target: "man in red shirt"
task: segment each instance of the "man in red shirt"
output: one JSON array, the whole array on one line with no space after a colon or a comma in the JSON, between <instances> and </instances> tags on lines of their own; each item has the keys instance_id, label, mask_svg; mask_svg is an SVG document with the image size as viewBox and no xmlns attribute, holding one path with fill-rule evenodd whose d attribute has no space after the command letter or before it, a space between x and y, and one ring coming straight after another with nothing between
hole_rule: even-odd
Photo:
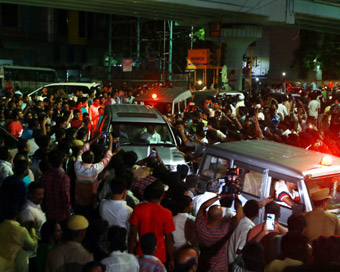
<instances>
[{"instance_id":1,"label":"man in red shirt","mask_svg":"<svg viewBox=\"0 0 340 272\"><path fill-rule=\"evenodd\" d=\"M12 116L13 114L13 121L9 123L7 129L11 135L12 135L16 138L20 138L22 134L23 130L23 127L20 121L20 120L22 117L22 112L17 110L14 110Z\"/></svg>"},{"instance_id":2,"label":"man in red shirt","mask_svg":"<svg viewBox=\"0 0 340 272\"><path fill-rule=\"evenodd\" d=\"M71 121L71 127L78 128L82 125L82 121L80 119L80 112L82 112L78 109L75 109L73 112L74 117L73 118Z\"/></svg>"},{"instance_id":3,"label":"man in red shirt","mask_svg":"<svg viewBox=\"0 0 340 272\"><path fill-rule=\"evenodd\" d=\"M155 255L162 263L166 263L166 252L169 256L168 263L168 270L171 271L174 269L174 254L171 234L175 229L171 211L159 205L164 194L164 185L159 181L155 181L146 188L144 192L144 197L149 202L138 204L135 208L129 220L130 224L129 253L134 253L137 242L137 232L141 238L145 233L154 233L157 238L157 248ZM142 255L140 244L137 245L136 255Z\"/></svg>"}]
</instances>

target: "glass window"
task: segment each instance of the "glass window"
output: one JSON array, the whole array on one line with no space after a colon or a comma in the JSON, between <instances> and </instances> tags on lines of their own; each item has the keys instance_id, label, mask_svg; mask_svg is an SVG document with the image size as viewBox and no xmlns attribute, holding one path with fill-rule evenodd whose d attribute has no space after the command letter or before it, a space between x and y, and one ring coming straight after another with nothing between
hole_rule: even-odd
<instances>
[{"instance_id":1,"label":"glass window","mask_svg":"<svg viewBox=\"0 0 340 272\"><path fill-rule=\"evenodd\" d=\"M18 5L10 4L1 4L1 22L2 26L9 27L18 27Z\"/></svg>"},{"instance_id":2,"label":"glass window","mask_svg":"<svg viewBox=\"0 0 340 272\"><path fill-rule=\"evenodd\" d=\"M184 100L179 103L180 107L179 112L183 112L186 107L186 103L185 102L187 101Z\"/></svg>"},{"instance_id":3,"label":"glass window","mask_svg":"<svg viewBox=\"0 0 340 272\"><path fill-rule=\"evenodd\" d=\"M119 122L113 122L112 125L111 130L118 130L120 135L120 144L123 145L133 144L134 145L150 145L148 144L157 145L175 145L174 140L172 136L169 127L165 124L141 123L125 122L127 123Z\"/></svg>"},{"instance_id":4,"label":"glass window","mask_svg":"<svg viewBox=\"0 0 340 272\"><path fill-rule=\"evenodd\" d=\"M330 204L329 209L339 209L340 207L340 175L336 175L332 176L322 177L306 181L306 185L309 192L309 194L317 190L325 188L328 188L330 193Z\"/></svg>"},{"instance_id":5,"label":"glass window","mask_svg":"<svg viewBox=\"0 0 340 272\"><path fill-rule=\"evenodd\" d=\"M261 196L262 189L263 173L250 170L241 167L237 167L236 163L232 166L236 168L236 172L238 176L241 189L244 193L259 197ZM225 177L227 172L227 169L230 168L230 160L213 156L207 156L204 162L203 170L200 174L208 179L215 178L219 179Z\"/></svg>"},{"instance_id":6,"label":"glass window","mask_svg":"<svg viewBox=\"0 0 340 272\"><path fill-rule=\"evenodd\" d=\"M242 187L242 191L245 193L258 197L260 197L262 188L263 174L255 171L240 168L240 172L239 170L241 181Z\"/></svg>"},{"instance_id":7,"label":"glass window","mask_svg":"<svg viewBox=\"0 0 340 272\"><path fill-rule=\"evenodd\" d=\"M226 170L230 167L230 163L229 160L216 157L212 156L207 156L204 162L204 165L203 170L201 174L207 178L221 178L225 176Z\"/></svg>"}]
</instances>

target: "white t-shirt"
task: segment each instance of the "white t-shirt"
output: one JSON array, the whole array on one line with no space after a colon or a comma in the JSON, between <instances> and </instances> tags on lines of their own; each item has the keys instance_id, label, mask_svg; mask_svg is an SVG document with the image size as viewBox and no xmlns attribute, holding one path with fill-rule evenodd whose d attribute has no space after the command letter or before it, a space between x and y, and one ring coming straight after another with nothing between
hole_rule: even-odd
<instances>
[{"instance_id":1,"label":"white t-shirt","mask_svg":"<svg viewBox=\"0 0 340 272\"><path fill-rule=\"evenodd\" d=\"M117 226L128 229L127 230L128 232L129 228L129 224L128 221L133 211L133 209L126 204L126 201L122 200L103 200L100 204L99 211L100 215L103 219L108 221L110 227L114 225Z\"/></svg>"},{"instance_id":2,"label":"white t-shirt","mask_svg":"<svg viewBox=\"0 0 340 272\"><path fill-rule=\"evenodd\" d=\"M277 113L282 115L284 117L288 115L288 112L286 106L280 103L279 105L278 103L278 108Z\"/></svg>"},{"instance_id":3,"label":"white t-shirt","mask_svg":"<svg viewBox=\"0 0 340 272\"><path fill-rule=\"evenodd\" d=\"M156 144L161 142L161 138L160 134L159 134L155 131L153 135L152 136L149 132L145 132L145 133L141 135L141 139L143 140L147 140L148 142L148 143L152 144Z\"/></svg>"},{"instance_id":4,"label":"white t-shirt","mask_svg":"<svg viewBox=\"0 0 340 272\"><path fill-rule=\"evenodd\" d=\"M173 217L173 219L175 227L175 231L173 232L172 232L174 243L174 248L176 249L180 248L185 245L189 243L188 242L185 236L185 230L186 224L190 229L190 226L194 227L195 221L195 217L186 213L178 213L177 215Z\"/></svg>"},{"instance_id":5,"label":"white t-shirt","mask_svg":"<svg viewBox=\"0 0 340 272\"><path fill-rule=\"evenodd\" d=\"M318 118L318 109L320 109L320 102L316 100L311 100L308 105L309 112L309 116L316 118Z\"/></svg>"},{"instance_id":6,"label":"white t-shirt","mask_svg":"<svg viewBox=\"0 0 340 272\"><path fill-rule=\"evenodd\" d=\"M20 213L19 218L18 217L19 222L28 222L32 221L33 222L33 226L37 232L38 236L39 235L42 225L46 222L46 218L45 214L42 210L40 205L39 204L37 205L32 202L28 199L27 201Z\"/></svg>"},{"instance_id":7,"label":"white t-shirt","mask_svg":"<svg viewBox=\"0 0 340 272\"><path fill-rule=\"evenodd\" d=\"M232 234L227 243L228 260L230 264L234 262L235 258L238 256L237 251L238 250L242 250L245 245L247 241L247 237L249 230L253 228L255 226L254 222L249 219L248 217L244 216L240 221L237 227Z\"/></svg>"},{"instance_id":8,"label":"white t-shirt","mask_svg":"<svg viewBox=\"0 0 340 272\"><path fill-rule=\"evenodd\" d=\"M136 257L132 254L131 254L124 252L115 251L111 253L111 255L106 258L105 258L100 262L106 266L106 272L127 272L125 271L134 272L138 272L139 270L139 263Z\"/></svg>"}]
</instances>

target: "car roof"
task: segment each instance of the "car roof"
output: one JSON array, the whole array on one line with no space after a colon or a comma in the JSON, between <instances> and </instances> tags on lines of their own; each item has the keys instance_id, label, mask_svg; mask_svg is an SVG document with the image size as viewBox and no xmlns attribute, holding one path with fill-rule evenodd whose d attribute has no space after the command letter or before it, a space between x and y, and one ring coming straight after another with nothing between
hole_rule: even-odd
<instances>
[{"instance_id":1,"label":"car roof","mask_svg":"<svg viewBox=\"0 0 340 272\"><path fill-rule=\"evenodd\" d=\"M135 98L135 101L144 101L161 102L170 103L175 102L179 102L188 98L192 97L191 93L189 90L182 88L157 88L159 89L150 90L150 91L139 96ZM156 100L152 99L151 95L155 93L156 95L157 93L157 98Z\"/></svg>"},{"instance_id":2,"label":"car roof","mask_svg":"<svg viewBox=\"0 0 340 272\"><path fill-rule=\"evenodd\" d=\"M243 93L239 91L235 91L219 90L218 94L217 91L215 90L206 90L204 91L196 91L191 94L194 95L201 95L212 96L216 96L217 94L229 95L234 96L239 95L243 95Z\"/></svg>"},{"instance_id":3,"label":"car roof","mask_svg":"<svg viewBox=\"0 0 340 272\"><path fill-rule=\"evenodd\" d=\"M249 140L247 141L243 141L223 143L211 146L208 147L207 152L215 155L222 154L230 154L229 158L265 169L269 169L272 172L298 180L313 176L313 177L323 175L327 172L327 174L331 174L340 173L340 158L338 157L293 146L266 140ZM324 155L332 156L332 166L322 166L321 161Z\"/></svg>"},{"instance_id":4,"label":"car roof","mask_svg":"<svg viewBox=\"0 0 340 272\"><path fill-rule=\"evenodd\" d=\"M159 123L164 124L167 122L163 118L161 114L155 109L151 107L143 105L129 104L116 104L112 105L108 105L105 107L105 111L109 117L110 122L130 122Z\"/></svg>"},{"instance_id":5,"label":"car roof","mask_svg":"<svg viewBox=\"0 0 340 272\"><path fill-rule=\"evenodd\" d=\"M64 87L69 86L82 87L86 87L89 89L93 87L97 87L100 86L100 83L94 83L96 82L91 83L79 82L65 82L63 83L53 83L45 85L33 91L28 94L30 96L46 87L46 88L50 87L61 86L59 87L66 86Z\"/></svg>"},{"instance_id":6,"label":"car roof","mask_svg":"<svg viewBox=\"0 0 340 272\"><path fill-rule=\"evenodd\" d=\"M38 89L40 89L45 87L58 86L80 86L89 87L87 88L95 87L101 84L99 83L94 83L72 82L67 82L63 83L52 83L44 86Z\"/></svg>"}]
</instances>

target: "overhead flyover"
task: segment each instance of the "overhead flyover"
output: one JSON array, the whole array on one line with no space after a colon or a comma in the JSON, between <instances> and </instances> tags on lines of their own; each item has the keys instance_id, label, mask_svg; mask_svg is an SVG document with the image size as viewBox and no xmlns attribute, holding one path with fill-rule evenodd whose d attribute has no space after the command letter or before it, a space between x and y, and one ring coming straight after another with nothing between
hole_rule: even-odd
<instances>
[{"instance_id":1,"label":"overhead flyover","mask_svg":"<svg viewBox=\"0 0 340 272\"><path fill-rule=\"evenodd\" d=\"M224 62L230 70L235 70L235 90L241 90L242 70L242 56L249 45L254 41L262 37L262 27L268 25L276 25L296 27L302 29L335 34L339 35L340 23L340 0L335 0L0 0L0 3L16 4L63 9L101 13L121 15L160 20L170 20L185 26L198 26L207 27L209 23L220 22L222 27L221 36L218 40L227 44Z\"/></svg>"},{"instance_id":2,"label":"overhead flyover","mask_svg":"<svg viewBox=\"0 0 340 272\"><path fill-rule=\"evenodd\" d=\"M83 11L122 15L164 20L172 20L184 25L199 25L203 26L210 22L220 22L227 24L268 25L294 25L299 28L304 29L333 33L337 34L340 24L340 2L337 0L235 0L90 0L0 0L0 3L4 3L26 5Z\"/></svg>"}]
</instances>

